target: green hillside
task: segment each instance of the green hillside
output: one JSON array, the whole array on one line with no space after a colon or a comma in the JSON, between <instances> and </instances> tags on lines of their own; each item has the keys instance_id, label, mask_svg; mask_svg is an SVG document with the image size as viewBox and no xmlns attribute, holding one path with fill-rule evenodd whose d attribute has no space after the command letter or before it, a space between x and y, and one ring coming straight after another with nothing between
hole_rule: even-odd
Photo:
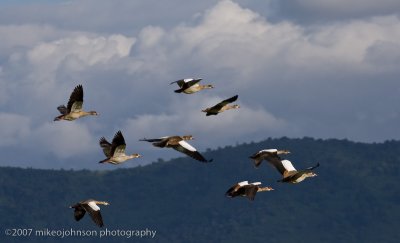
<instances>
[{"instance_id":1,"label":"green hillside","mask_svg":"<svg viewBox=\"0 0 400 243\"><path fill-rule=\"evenodd\" d=\"M393 141L377 144L356 143L345 140L317 140L309 138L297 139L282 138L224 148L206 152L205 157L214 159L213 163L203 164L189 158L181 158L132 169L120 169L112 171L82 171L0 168L0 242L100 242L277 242L398 242L400 221L400 188L397 182L400 174L400 142ZM94 230L100 232L87 215L79 223L73 220L73 211L67 207L78 201L89 198L108 201L110 205L101 207L106 229L111 230L149 229L157 231L154 239L122 236L106 237L70 237L34 236L26 237L6 236L6 229L21 228L37 230L42 229ZM292 153L285 157L293 162L298 170L320 162L321 166L315 170L319 175L296 185L277 183L280 176L269 164L263 163L258 170L254 168L248 156L263 148L289 149ZM243 198L228 199L223 195L229 187L242 180L261 181L266 186L272 186L275 191L259 193L253 202Z\"/></svg>"}]
</instances>

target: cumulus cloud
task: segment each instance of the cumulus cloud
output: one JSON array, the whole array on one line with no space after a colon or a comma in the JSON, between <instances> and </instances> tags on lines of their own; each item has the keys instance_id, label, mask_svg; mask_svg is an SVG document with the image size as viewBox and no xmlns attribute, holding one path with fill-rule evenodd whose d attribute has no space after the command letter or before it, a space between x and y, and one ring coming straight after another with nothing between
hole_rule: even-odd
<instances>
[{"instance_id":1,"label":"cumulus cloud","mask_svg":"<svg viewBox=\"0 0 400 243\"><path fill-rule=\"evenodd\" d=\"M56 158L67 159L81 154L85 154L89 152L94 152L97 145L97 141L93 139L93 137L86 126L76 123L63 123L59 122L59 124L51 123L46 123L32 131L30 138L30 142L32 142L32 146L42 148L45 154L53 154Z\"/></svg>"},{"instance_id":2,"label":"cumulus cloud","mask_svg":"<svg viewBox=\"0 0 400 243\"><path fill-rule=\"evenodd\" d=\"M68 160L77 156L102 155L96 141L102 136L112 137L117 130L122 129L131 152L149 151L142 161L148 162L166 154L136 140L143 137L192 134L196 137L195 146L202 150L239 142L257 140L272 136L306 136L347 138L364 141L376 141L400 137L394 130L400 119L400 114L392 104L399 102L400 90L397 82L400 38L400 21L398 16L392 15L328 22L321 25L305 26L289 20L270 21L268 16L229 0L223 0L189 18L169 26L162 22L144 23L135 34L129 34L128 27L116 33L90 31L86 28L60 29L58 24L0 25L0 32L8 34L7 41L0 43L0 50L6 50L0 58L0 106L2 110L0 121L14 128L0 127L0 134L10 138L10 145L22 142L27 150L33 150L33 138L39 138L42 151L36 153L37 158L47 153L59 160ZM79 83L83 84L85 92L85 109L98 111L100 116L67 123L54 124L50 122L57 114L56 107L66 102L73 88ZM190 95L173 93L177 86L168 84L178 78L201 77L204 83L212 83L216 88ZM227 111L215 117L206 117L200 110L239 93L239 110ZM24 31L33 33L23 40ZM173 152L167 156L178 156ZM249 5L248 1L238 1Z\"/></svg>"}]
</instances>

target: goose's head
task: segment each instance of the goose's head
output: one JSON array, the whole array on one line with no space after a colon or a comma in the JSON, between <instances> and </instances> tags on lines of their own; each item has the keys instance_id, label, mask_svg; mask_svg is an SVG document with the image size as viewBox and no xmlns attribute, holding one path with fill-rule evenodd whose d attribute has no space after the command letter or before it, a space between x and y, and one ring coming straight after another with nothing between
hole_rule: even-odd
<instances>
[{"instance_id":1,"label":"goose's head","mask_svg":"<svg viewBox=\"0 0 400 243\"><path fill-rule=\"evenodd\" d=\"M232 109L236 109L240 108L240 106L236 104L234 105L232 105Z\"/></svg>"},{"instance_id":2,"label":"goose's head","mask_svg":"<svg viewBox=\"0 0 400 243\"><path fill-rule=\"evenodd\" d=\"M97 116L99 114L95 111L89 111L90 116L91 115L93 115Z\"/></svg>"},{"instance_id":3,"label":"goose's head","mask_svg":"<svg viewBox=\"0 0 400 243\"><path fill-rule=\"evenodd\" d=\"M311 171L305 173L306 177L313 177L317 176L317 174Z\"/></svg>"},{"instance_id":4,"label":"goose's head","mask_svg":"<svg viewBox=\"0 0 400 243\"><path fill-rule=\"evenodd\" d=\"M185 135L181 137L183 138L181 139L186 140L192 140L195 138L191 135Z\"/></svg>"},{"instance_id":5,"label":"goose's head","mask_svg":"<svg viewBox=\"0 0 400 243\"><path fill-rule=\"evenodd\" d=\"M214 88L214 86L210 84L204 86L205 88L210 89Z\"/></svg>"},{"instance_id":6,"label":"goose's head","mask_svg":"<svg viewBox=\"0 0 400 243\"><path fill-rule=\"evenodd\" d=\"M96 201L96 204L106 205L110 205L108 202L104 201Z\"/></svg>"},{"instance_id":7,"label":"goose's head","mask_svg":"<svg viewBox=\"0 0 400 243\"><path fill-rule=\"evenodd\" d=\"M257 190L261 192L264 191L270 191L275 190L271 187L261 187Z\"/></svg>"},{"instance_id":8,"label":"goose's head","mask_svg":"<svg viewBox=\"0 0 400 243\"><path fill-rule=\"evenodd\" d=\"M278 150L277 153L280 154L288 154L291 152L288 150Z\"/></svg>"},{"instance_id":9,"label":"goose's head","mask_svg":"<svg viewBox=\"0 0 400 243\"><path fill-rule=\"evenodd\" d=\"M136 154L132 154L131 157L134 158L138 158L142 157L142 155L135 153Z\"/></svg>"}]
</instances>

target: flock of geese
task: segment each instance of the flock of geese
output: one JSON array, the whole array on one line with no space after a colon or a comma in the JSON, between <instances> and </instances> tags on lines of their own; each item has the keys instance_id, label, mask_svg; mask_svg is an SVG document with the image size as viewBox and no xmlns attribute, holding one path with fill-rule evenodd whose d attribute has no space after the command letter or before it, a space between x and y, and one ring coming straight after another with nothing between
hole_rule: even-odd
<instances>
[{"instance_id":1,"label":"flock of geese","mask_svg":"<svg viewBox=\"0 0 400 243\"><path fill-rule=\"evenodd\" d=\"M294 183L299 183L309 177L313 177L317 175L313 171L319 164L305 169L297 171L289 160L283 159L279 155L289 154L289 150L264 149L250 156L253 161L256 168L265 160L275 167L283 177L277 182ZM125 140L121 131L117 131L110 144L105 137L100 137L99 144L106 158L98 163L108 163L116 165L120 164L128 160L143 157L137 153L126 155L126 145ZM186 141L194 139L192 135L186 135L184 136L167 136L151 139L144 138L139 140L152 143L153 146L161 148L171 148L187 155L194 159L204 163L212 162L212 159L207 159ZM99 114L95 111L83 111L83 89L82 85L77 85L70 96L67 106L63 105L56 107L61 114L53 119L60 122L61 120L72 121L85 116L96 116ZM95 224L100 227L104 226L99 205L109 205L109 203L104 201L99 201L92 199L87 199L69 207L74 209L74 217L77 222L83 218L86 212L90 215ZM235 184L227 191L225 195L232 198L237 196L246 197L250 200L254 200L257 192L268 191L275 190L270 187L262 187L260 182L249 183L248 181L243 181ZM192 94L205 89L212 89L214 85L203 85L198 83L203 79L181 79L170 84L178 83L179 88L173 92L179 93ZM234 96L224 100L213 106L202 110L207 116L216 115L227 110L241 108L236 104L230 105L238 99L238 95Z\"/></svg>"}]
</instances>

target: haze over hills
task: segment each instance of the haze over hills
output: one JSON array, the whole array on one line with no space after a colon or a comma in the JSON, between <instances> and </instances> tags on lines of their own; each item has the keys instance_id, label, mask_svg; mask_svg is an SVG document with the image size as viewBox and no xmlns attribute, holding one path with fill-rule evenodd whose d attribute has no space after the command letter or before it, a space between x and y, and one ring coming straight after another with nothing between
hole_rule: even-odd
<instances>
[{"instance_id":1,"label":"haze over hills","mask_svg":"<svg viewBox=\"0 0 400 243\"><path fill-rule=\"evenodd\" d=\"M1 242L56 242L134 242L138 241L165 242L291 242L296 238L301 242L396 242L400 236L398 225L400 217L400 201L398 181L400 170L400 141L369 144L352 142L345 140L316 140L311 138L295 139L282 138L265 140L261 142L226 147L204 153L205 157L215 159L212 163L206 164L184 157L165 162L157 162L146 166L129 169L119 169L111 171L23 169L0 167L0 208ZM73 211L68 206L87 197L110 202L109 206L101 206L105 227L101 230L123 230L146 229L158 231L153 239L121 236L103 238L95 237L14 237L5 235L5 230L11 228L96 230L100 231L86 215L79 223L73 220ZM321 166L316 171L318 176L295 185L277 183L281 176L271 165L264 163L256 170L248 156L263 148L289 149L292 153L284 157L292 161L296 169L303 169L319 162ZM229 187L241 180L260 181L265 185L273 187L275 191L258 193L254 202L242 198L227 199L224 194Z\"/></svg>"}]
</instances>

